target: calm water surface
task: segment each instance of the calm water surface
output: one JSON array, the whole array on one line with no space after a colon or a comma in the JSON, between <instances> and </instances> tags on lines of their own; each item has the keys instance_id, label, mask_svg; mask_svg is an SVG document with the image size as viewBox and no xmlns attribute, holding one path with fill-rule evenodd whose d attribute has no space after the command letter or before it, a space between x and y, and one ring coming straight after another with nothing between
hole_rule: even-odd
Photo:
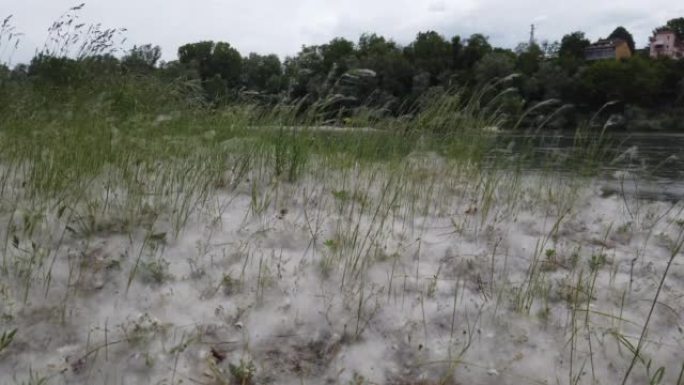
<instances>
[{"instance_id":1,"label":"calm water surface","mask_svg":"<svg viewBox=\"0 0 684 385\"><path fill-rule=\"evenodd\" d=\"M629 193L649 199L658 199L674 201L684 200L684 133L610 133L604 138L608 149L602 157L600 165L607 189L627 189ZM522 151L532 151L536 159L547 159L557 157L561 159L570 153L575 144L573 133L555 133L531 138L522 134L503 134L499 147L508 149L515 154L516 148ZM543 165L534 161L525 164L532 170Z\"/></svg>"}]
</instances>

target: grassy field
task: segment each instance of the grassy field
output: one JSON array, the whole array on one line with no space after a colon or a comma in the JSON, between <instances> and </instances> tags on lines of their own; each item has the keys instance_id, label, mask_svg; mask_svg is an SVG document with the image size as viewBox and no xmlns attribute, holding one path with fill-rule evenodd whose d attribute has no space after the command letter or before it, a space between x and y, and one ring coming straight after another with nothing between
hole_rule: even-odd
<instances>
[{"instance_id":1,"label":"grassy field","mask_svg":"<svg viewBox=\"0 0 684 385\"><path fill-rule=\"evenodd\" d=\"M642 200L622 194L602 196L600 167L611 145L578 129L575 148L536 161L535 172L528 171L531 160L530 142L504 143L493 129L502 117L480 97L448 93L430 100L426 109L410 118L376 121L360 113L343 129L321 129L315 108L302 111L295 106L262 107L242 105L217 109L205 107L181 83L170 89L150 79L127 78L110 85L72 90L3 88L0 135L0 384L19 384L446 384L683 384L684 358L684 266L680 258L684 235L684 204ZM624 173L615 180L622 186L639 183L636 176Z\"/></svg>"}]
</instances>

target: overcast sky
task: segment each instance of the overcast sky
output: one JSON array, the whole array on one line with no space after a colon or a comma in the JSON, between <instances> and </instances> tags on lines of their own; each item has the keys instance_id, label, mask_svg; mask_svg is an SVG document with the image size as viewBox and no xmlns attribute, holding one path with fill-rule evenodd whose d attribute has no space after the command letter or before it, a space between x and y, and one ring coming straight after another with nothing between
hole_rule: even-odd
<instances>
[{"instance_id":1,"label":"overcast sky","mask_svg":"<svg viewBox=\"0 0 684 385\"><path fill-rule=\"evenodd\" d=\"M558 40L566 33L581 29L592 39L607 36L617 25L623 25L634 34L637 47L645 46L652 29L675 17L684 16L684 1L658 0L485 0L213 0L90 0L81 13L81 22L100 22L106 27L124 27L128 29L126 36L130 44L154 43L162 46L164 60L173 60L179 44L202 40L227 40L244 55L250 52L276 53L282 57L295 54L303 44L322 44L339 35L355 41L362 32L376 32L403 44L410 42L418 31L435 30L448 37L457 34L466 37L475 32L485 33L494 45L512 48L529 37L530 24L536 24L538 40ZM24 34L19 51L11 57L13 63L27 61L38 47L42 47L50 24L79 0L0 0L0 17L14 14L13 23Z\"/></svg>"}]
</instances>

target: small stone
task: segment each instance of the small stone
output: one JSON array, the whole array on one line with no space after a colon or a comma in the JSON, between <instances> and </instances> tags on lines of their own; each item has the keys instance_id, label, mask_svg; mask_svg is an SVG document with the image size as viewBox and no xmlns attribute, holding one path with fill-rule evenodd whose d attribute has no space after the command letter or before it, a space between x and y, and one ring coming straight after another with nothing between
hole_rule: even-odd
<instances>
[{"instance_id":1,"label":"small stone","mask_svg":"<svg viewBox=\"0 0 684 385\"><path fill-rule=\"evenodd\" d=\"M216 363L220 363L224 361L226 357L226 352L213 347L212 347L210 351L212 357L215 361Z\"/></svg>"}]
</instances>

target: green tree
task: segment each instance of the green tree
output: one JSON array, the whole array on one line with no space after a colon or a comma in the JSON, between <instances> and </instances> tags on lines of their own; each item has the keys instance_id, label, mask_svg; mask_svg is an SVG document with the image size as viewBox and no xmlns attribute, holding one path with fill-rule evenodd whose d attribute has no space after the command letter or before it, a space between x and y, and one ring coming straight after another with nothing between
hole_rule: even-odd
<instances>
[{"instance_id":1,"label":"green tree","mask_svg":"<svg viewBox=\"0 0 684 385\"><path fill-rule=\"evenodd\" d=\"M591 43L585 36L584 32L578 31L563 36L558 53L558 54L561 59L566 58L580 59L584 60L585 50Z\"/></svg>"},{"instance_id":2,"label":"green tree","mask_svg":"<svg viewBox=\"0 0 684 385\"><path fill-rule=\"evenodd\" d=\"M10 69L4 64L0 64L0 81L3 81L9 79L10 75Z\"/></svg>"},{"instance_id":3,"label":"green tree","mask_svg":"<svg viewBox=\"0 0 684 385\"><path fill-rule=\"evenodd\" d=\"M632 34L623 27L619 26L609 35L609 39L621 39L627 42L627 43L633 55L635 51L635 43Z\"/></svg>"},{"instance_id":4,"label":"green tree","mask_svg":"<svg viewBox=\"0 0 684 385\"><path fill-rule=\"evenodd\" d=\"M585 49L591 45L590 41L586 38L584 33L580 31L576 31L574 32L563 36L558 51L558 62L564 70L570 74L574 74L584 64L585 58Z\"/></svg>"},{"instance_id":5,"label":"green tree","mask_svg":"<svg viewBox=\"0 0 684 385\"><path fill-rule=\"evenodd\" d=\"M396 43L376 34L363 34L359 40L357 54L359 60L358 67L370 69L376 72L379 86L384 91L396 97L404 97L409 94L412 87L414 69L410 62L403 54Z\"/></svg>"},{"instance_id":6,"label":"green tree","mask_svg":"<svg viewBox=\"0 0 684 385\"><path fill-rule=\"evenodd\" d=\"M487 37L481 34L474 34L469 37L461 57L461 61L463 68L468 69L473 68L474 65L488 53L492 52L492 47L488 41Z\"/></svg>"},{"instance_id":7,"label":"green tree","mask_svg":"<svg viewBox=\"0 0 684 385\"><path fill-rule=\"evenodd\" d=\"M594 109L607 102L613 100L644 106L650 106L657 105L664 86L664 71L658 63L641 57L634 57L625 61L608 60L595 62L581 73L580 81L583 91L579 94L582 98L591 103Z\"/></svg>"},{"instance_id":8,"label":"green tree","mask_svg":"<svg viewBox=\"0 0 684 385\"><path fill-rule=\"evenodd\" d=\"M260 55L255 53L251 53L248 57L243 60L243 69L244 83L247 88L253 90L264 91L270 93L277 93L281 91L283 84L283 72L282 65L278 56L273 54L269 55Z\"/></svg>"},{"instance_id":9,"label":"green tree","mask_svg":"<svg viewBox=\"0 0 684 385\"><path fill-rule=\"evenodd\" d=\"M24 79L28 77L29 69L29 65L22 63L15 65L10 74L10 78L14 80Z\"/></svg>"},{"instance_id":10,"label":"green tree","mask_svg":"<svg viewBox=\"0 0 684 385\"><path fill-rule=\"evenodd\" d=\"M153 46L150 44L139 46L134 46L121 60L123 69L130 72L147 73L152 72L154 69L161 56L161 48L158 46Z\"/></svg>"},{"instance_id":11,"label":"green tree","mask_svg":"<svg viewBox=\"0 0 684 385\"><path fill-rule=\"evenodd\" d=\"M386 55L387 54L398 49L396 43L374 33L365 33L360 36L358 46L357 54L359 57L378 56Z\"/></svg>"},{"instance_id":12,"label":"green tree","mask_svg":"<svg viewBox=\"0 0 684 385\"><path fill-rule=\"evenodd\" d=\"M415 40L408 46L406 51L408 56L418 70L428 72L431 76L434 83L438 77L450 68L452 56L452 46L441 35L434 31L427 31L418 33Z\"/></svg>"},{"instance_id":13,"label":"green tree","mask_svg":"<svg viewBox=\"0 0 684 385\"><path fill-rule=\"evenodd\" d=\"M671 19L666 23L666 27L674 31L677 36L679 40L684 40L684 17L680 17L680 18Z\"/></svg>"},{"instance_id":14,"label":"green tree","mask_svg":"<svg viewBox=\"0 0 684 385\"><path fill-rule=\"evenodd\" d=\"M550 61L545 61L539 64L538 70L533 75L525 77L522 82L521 91L527 100L534 101L539 101L553 99L569 100L574 95L572 85L575 83L570 75L560 66L558 62Z\"/></svg>"},{"instance_id":15,"label":"green tree","mask_svg":"<svg viewBox=\"0 0 684 385\"><path fill-rule=\"evenodd\" d=\"M323 60L323 71L328 72L336 65L338 69L338 75L346 71L349 67L348 61L355 56L355 50L354 43L343 38L336 38L321 47L321 53Z\"/></svg>"},{"instance_id":16,"label":"green tree","mask_svg":"<svg viewBox=\"0 0 684 385\"><path fill-rule=\"evenodd\" d=\"M535 43L531 44L523 43L516 48L517 57L516 64L517 69L524 74L530 75L538 71L540 63L543 61L544 53L540 46Z\"/></svg>"},{"instance_id":17,"label":"green tree","mask_svg":"<svg viewBox=\"0 0 684 385\"><path fill-rule=\"evenodd\" d=\"M560 44L561 43L557 41L551 42L544 40L540 45L540 47L543 52L543 56L547 58L557 58L559 54Z\"/></svg>"},{"instance_id":18,"label":"green tree","mask_svg":"<svg viewBox=\"0 0 684 385\"><path fill-rule=\"evenodd\" d=\"M516 59L515 56L509 53L499 52L492 52L487 54L479 61L475 65L474 70L475 78L478 83L484 83L496 78L503 78L515 72Z\"/></svg>"},{"instance_id":19,"label":"green tree","mask_svg":"<svg viewBox=\"0 0 684 385\"><path fill-rule=\"evenodd\" d=\"M460 36L457 35L452 37L451 42L451 61L452 69L459 69L461 65L461 56L463 52L463 48L464 48L462 40Z\"/></svg>"},{"instance_id":20,"label":"green tree","mask_svg":"<svg viewBox=\"0 0 684 385\"><path fill-rule=\"evenodd\" d=\"M178 53L179 61L188 68L197 72L199 75L206 93L211 99L219 99L228 94L228 90L238 86L242 75L242 58L238 51L225 42L202 41L197 43L187 44L179 48Z\"/></svg>"},{"instance_id":21,"label":"green tree","mask_svg":"<svg viewBox=\"0 0 684 385\"><path fill-rule=\"evenodd\" d=\"M295 99L303 98L314 99L320 97L323 92L323 85L327 76L323 59L322 50L320 46L303 46L297 56L286 58L284 64L286 77L289 81L289 89L288 91L290 98Z\"/></svg>"},{"instance_id":22,"label":"green tree","mask_svg":"<svg viewBox=\"0 0 684 385\"><path fill-rule=\"evenodd\" d=\"M197 69L184 64L177 60L167 62L161 62L159 66L159 74L161 78L167 81L172 81L176 79L191 80L197 80L201 79Z\"/></svg>"},{"instance_id":23,"label":"green tree","mask_svg":"<svg viewBox=\"0 0 684 385\"><path fill-rule=\"evenodd\" d=\"M213 50L215 45L213 41L203 41L201 42L187 44L180 47L178 51L178 58L181 63L192 68L196 69L202 79L205 80L211 76L211 65Z\"/></svg>"},{"instance_id":24,"label":"green tree","mask_svg":"<svg viewBox=\"0 0 684 385\"><path fill-rule=\"evenodd\" d=\"M83 69L76 60L65 57L58 57L41 54L37 54L31 61L28 67L28 76L35 79L39 80L38 84L45 85L52 85L64 87L79 83L84 77L84 73Z\"/></svg>"},{"instance_id":25,"label":"green tree","mask_svg":"<svg viewBox=\"0 0 684 385\"><path fill-rule=\"evenodd\" d=\"M225 42L219 42L215 44L212 54L210 68L213 75L217 74L226 82L229 87L234 87L238 85L241 76L242 66L242 57L238 51Z\"/></svg>"}]
</instances>

